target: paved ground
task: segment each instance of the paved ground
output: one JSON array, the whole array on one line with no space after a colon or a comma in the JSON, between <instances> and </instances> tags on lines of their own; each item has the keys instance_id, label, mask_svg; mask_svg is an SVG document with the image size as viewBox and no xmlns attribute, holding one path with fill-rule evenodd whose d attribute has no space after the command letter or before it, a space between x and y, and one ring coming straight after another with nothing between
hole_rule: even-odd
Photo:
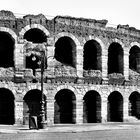
<instances>
[{"instance_id":1,"label":"paved ground","mask_svg":"<svg viewBox=\"0 0 140 140\"><path fill-rule=\"evenodd\" d=\"M17 126L10 126L0 125L0 140L140 140L140 123L108 123L104 124L99 124L71 125L56 125L45 129L37 130L28 130L30 129L26 126L27 127Z\"/></svg>"},{"instance_id":2,"label":"paved ground","mask_svg":"<svg viewBox=\"0 0 140 140\"><path fill-rule=\"evenodd\" d=\"M73 124L59 125L60 124L56 125L50 126L44 129L37 129L39 130L33 129L29 129L29 126L21 126L13 125L15 126L11 125L0 125L0 133L22 133L29 132L27 133L34 132L74 132L72 133L77 132L85 132L89 131L106 130L113 130L128 129L126 130L131 129L131 130L134 129L140 129L140 122L136 122L138 123L107 123L101 124L97 123L91 124L87 124L77 125Z\"/></svg>"}]
</instances>

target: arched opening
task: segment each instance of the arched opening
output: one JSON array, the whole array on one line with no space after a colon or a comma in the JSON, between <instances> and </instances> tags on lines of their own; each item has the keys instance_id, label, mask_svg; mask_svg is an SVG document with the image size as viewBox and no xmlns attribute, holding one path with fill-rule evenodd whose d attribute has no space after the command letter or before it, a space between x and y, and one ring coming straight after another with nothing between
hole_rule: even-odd
<instances>
[{"instance_id":1,"label":"arched opening","mask_svg":"<svg viewBox=\"0 0 140 140\"><path fill-rule=\"evenodd\" d=\"M97 41L93 40L89 40L89 42L88 40L84 46L84 62L83 66L84 70L101 70L101 64L102 66L101 61L101 47L99 43Z\"/></svg>"},{"instance_id":2,"label":"arched opening","mask_svg":"<svg viewBox=\"0 0 140 140\"><path fill-rule=\"evenodd\" d=\"M68 123L67 124L75 123L76 115L76 98L73 92L67 89L62 89L64 90L60 90L56 95L55 98L55 102L54 106L55 110L54 115L54 123L58 124L62 123L61 124L63 123L64 124Z\"/></svg>"},{"instance_id":3,"label":"arched opening","mask_svg":"<svg viewBox=\"0 0 140 140\"><path fill-rule=\"evenodd\" d=\"M123 50L120 44L116 43L112 43L109 47L108 52L108 74L115 73L119 73L123 74L123 63L124 65L123 60Z\"/></svg>"},{"instance_id":4,"label":"arched opening","mask_svg":"<svg viewBox=\"0 0 140 140\"><path fill-rule=\"evenodd\" d=\"M130 49L129 56L129 67L130 69L139 73L140 73L140 48L136 46L134 46Z\"/></svg>"},{"instance_id":5,"label":"arched opening","mask_svg":"<svg viewBox=\"0 0 140 140\"><path fill-rule=\"evenodd\" d=\"M137 118L138 119L140 119L140 94L138 92L135 92L131 93L131 94L129 98L129 116L133 116Z\"/></svg>"},{"instance_id":6,"label":"arched opening","mask_svg":"<svg viewBox=\"0 0 140 140\"><path fill-rule=\"evenodd\" d=\"M41 105L42 95L40 90L34 89L35 90L31 90L25 94L27 95L24 96L24 100L23 109L24 107L23 114L24 118L23 119L23 124L29 124L29 117L32 116L37 116L39 120L41 108ZM44 103L45 112L45 119L46 117L46 97L44 94L44 98L45 104Z\"/></svg>"},{"instance_id":7,"label":"arched opening","mask_svg":"<svg viewBox=\"0 0 140 140\"><path fill-rule=\"evenodd\" d=\"M41 43L47 42L47 37L45 33L41 30L36 28L35 28L28 30L24 35L24 39L26 39L26 40L36 44ZM30 68L33 69L34 74L35 73L35 69L38 69L39 67L39 63L38 65L39 59L38 58L32 55L30 56L26 56L26 68ZM35 57L35 59L33 62L33 57Z\"/></svg>"},{"instance_id":8,"label":"arched opening","mask_svg":"<svg viewBox=\"0 0 140 140\"><path fill-rule=\"evenodd\" d=\"M15 113L14 108L15 108L14 103L14 98L15 100L13 93L9 90L4 88L0 88L0 124L2 124L11 125L15 123L15 115L14 111Z\"/></svg>"},{"instance_id":9,"label":"arched opening","mask_svg":"<svg viewBox=\"0 0 140 140\"><path fill-rule=\"evenodd\" d=\"M83 108L83 122L86 123L100 123L101 121L101 98L98 92L94 91L91 91L87 92L83 99L84 100L83 105L84 103Z\"/></svg>"},{"instance_id":10,"label":"arched opening","mask_svg":"<svg viewBox=\"0 0 140 140\"><path fill-rule=\"evenodd\" d=\"M55 44L55 56L56 60L64 64L74 67L76 67L76 45L74 41L69 37L65 37L67 36L59 38L57 42Z\"/></svg>"},{"instance_id":11,"label":"arched opening","mask_svg":"<svg viewBox=\"0 0 140 140\"><path fill-rule=\"evenodd\" d=\"M26 40L31 42L34 43L42 43L47 42L47 37L45 33L41 30L37 28L33 28L29 30L24 34L24 39L26 39Z\"/></svg>"},{"instance_id":12,"label":"arched opening","mask_svg":"<svg viewBox=\"0 0 140 140\"><path fill-rule=\"evenodd\" d=\"M1 32L0 30L0 67L8 68L9 67L14 67L14 46L15 42L11 35L10 34L6 32Z\"/></svg>"},{"instance_id":13,"label":"arched opening","mask_svg":"<svg viewBox=\"0 0 140 140\"><path fill-rule=\"evenodd\" d=\"M108 116L107 120L111 122L122 122L123 120L123 98L121 94L119 92L115 91L111 93L108 97Z\"/></svg>"}]
</instances>

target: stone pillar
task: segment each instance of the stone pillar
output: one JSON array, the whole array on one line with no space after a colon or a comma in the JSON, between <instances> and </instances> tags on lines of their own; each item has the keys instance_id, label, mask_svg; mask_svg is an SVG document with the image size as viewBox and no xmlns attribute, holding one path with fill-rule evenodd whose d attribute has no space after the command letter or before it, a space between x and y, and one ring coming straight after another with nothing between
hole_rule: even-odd
<instances>
[{"instance_id":1,"label":"stone pillar","mask_svg":"<svg viewBox=\"0 0 140 140\"><path fill-rule=\"evenodd\" d=\"M128 112L129 114L128 110L129 112L129 102L128 97L124 97L123 110L123 121L125 122L130 121L128 119L129 117Z\"/></svg>"},{"instance_id":2,"label":"stone pillar","mask_svg":"<svg viewBox=\"0 0 140 140\"><path fill-rule=\"evenodd\" d=\"M56 49L52 46L48 46L47 49L47 57L46 55L47 61L47 70L46 74L47 78L54 76L54 49Z\"/></svg>"},{"instance_id":3,"label":"stone pillar","mask_svg":"<svg viewBox=\"0 0 140 140\"><path fill-rule=\"evenodd\" d=\"M126 49L124 52L124 61L122 62L124 62L123 66L124 68L124 72L123 73L126 81L127 80L129 79L129 53Z\"/></svg>"},{"instance_id":4,"label":"stone pillar","mask_svg":"<svg viewBox=\"0 0 140 140\"><path fill-rule=\"evenodd\" d=\"M107 66L108 56L107 51L105 51L102 56L102 76L103 80L107 80L108 72L108 64Z\"/></svg>"},{"instance_id":5,"label":"stone pillar","mask_svg":"<svg viewBox=\"0 0 140 140\"><path fill-rule=\"evenodd\" d=\"M15 101L15 124L19 125L23 124L23 101Z\"/></svg>"},{"instance_id":6,"label":"stone pillar","mask_svg":"<svg viewBox=\"0 0 140 140\"><path fill-rule=\"evenodd\" d=\"M24 44L15 44L14 58L15 66L15 68L20 69L24 68L24 59L23 48Z\"/></svg>"},{"instance_id":7,"label":"stone pillar","mask_svg":"<svg viewBox=\"0 0 140 140\"><path fill-rule=\"evenodd\" d=\"M55 51L54 53L55 48L52 46L47 46L47 57L46 55L47 59L48 68L53 67L53 63L52 62L54 58L54 55Z\"/></svg>"},{"instance_id":8,"label":"stone pillar","mask_svg":"<svg viewBox=\"0 0 140 140\"><path fill-rule=\"evenodd\" d=\"M83 48L81 46L77 46L77 51L76 49L77 57L76 55L77 61L75 62L77 62L76 66L77 72L77 76L79 77L83 77Z\"/></svg>"},{"instance_id":9,"label":"stone pillar","mask_svg":"<svg viewBox=\"0 0 140 140\"><path fill-rule=\"evenodd\" d=\"M56 100L52 99L47 99L47 125L53 125L54 123L54 101Z\"/></svg>"},{"instance_id":10,"label":"stone pillar","mask_svg":"<svg viewBox=\"0 0 140 140\"><path fill-rule=\"evenodd\" d=\"M77 99L76 102L76 124L83 124L83 99L81 97Z\"/></svg>"},{"instance_id":11,"label":"stone pillar","mask_svg":"<svg viewBox=\"0 0 140 140\"><path fill-rule=\"evenodd\" d=\"M108 102L106 97L103 97L101 101L101 111L102 123L108 122L107 121L107 104Z\"/></svg>"}]
</instances>

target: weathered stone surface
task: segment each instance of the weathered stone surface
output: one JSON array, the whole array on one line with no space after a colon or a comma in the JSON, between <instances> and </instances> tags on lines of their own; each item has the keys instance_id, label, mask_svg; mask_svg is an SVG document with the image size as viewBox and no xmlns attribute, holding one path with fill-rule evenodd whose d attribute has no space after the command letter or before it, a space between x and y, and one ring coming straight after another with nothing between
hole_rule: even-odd
<instances>
[{"instance_id":1,"label":"weathered stone surface","mask_svg":"<svg viewBox=\"0 0 140 140\"><path fill-rule=\"evenodd\" d=\"M0 19L5 20L15 20L16 16L15 18L14 14L10 11L1 10L0 13Z\"/></svg>"},{"instance_id":2,"label":"weathered stone surface","mask_svg":"<svg viewBox=\"0 0 140 140\"><path fill-rule=\"evenodd\" d=\"M2 68L1 66L0 71L0 81L13 81L14 79L14 69L12 68Z\"/></svg>"},{"instance_id":3,"label":"weathered stone surface","mask_svg":"<svg viewBox=\"0 0 140 140\"><path fill-rule=\"evenodd\" d=\"M47 100L46 103L47 108L46 109L46 113L48 125L54 125L54 116L56 96L58 92L64 89L69 91L73 94L76 99L75 103L77 110L74 112L76 117L76 123L79 124L83 123L83 114L86 112L83 112L84 101L83 100L86 94L90 91L96 91L101 99L101 108L96 112L101 114L97 120L99 119L103 122L108 122L108 98L111 93L115 91L115 94L120 93L122 96L124 103L123 109L124 121L132 120L128 113L129 101L130 94L136 91L140 93L140 74L133 70L129 69L129 56L130 48L134 46L140 46L140 31L128 25L118 25L117 28L107 27L107 20L99 20L91 19L77 18L66 16L58 16L51 20L48 20L45 16L41 14L37 15L27 15L22 18L16 18L12 12L6 11L0 11L0 31L8 33L14 39L14 59L15 63L14 68L0 68L0 88L9 89L13 94L15 98L15 119L16 123L23 124L25 117L23 113L26 110L24 106L24 98L29 91L41 90L41 69L26 69L26 52L30 55L32 50L37 53L33 53L40 56L40 51L46 50L47 52L45 55L47 62L47 69L44 70L44 75L43 92L45 95ZM101 49L101 53L97 54L97 58L101 58L100 69L83 70L84 56L84 47L87 41L92 40L97 41ZM56 40L62 37L67 37L71 45L75 47L72 51L74 59L75 67L60 62L55 59L56 44ZM123 66L122 74L116 73L108 74L108 50L111 43L115 42L122 47L123 58L121 62ZM49 33L49 36L47 36L47 41L43 50L39 49L41 48L40 44L35 44L24 39L24 33L28 32L33 28L37 28L44 33ZM66 43L64 51L68 49ZM71 40L76 44L74 46ZM120 58L121 53L117 56ZM48 59L51 55L52 59ZM98 103L100 100L97 100ZM125 62L123 65L124 60Z\"/></svg>"}]
</instances>

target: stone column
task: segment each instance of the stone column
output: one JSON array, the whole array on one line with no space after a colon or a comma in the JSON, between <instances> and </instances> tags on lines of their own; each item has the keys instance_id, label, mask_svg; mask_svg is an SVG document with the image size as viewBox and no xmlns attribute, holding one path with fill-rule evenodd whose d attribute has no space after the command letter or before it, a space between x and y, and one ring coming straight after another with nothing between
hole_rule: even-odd
<instances>
[{"instance_id":1,"label":"stone column","mask_svg":"<svg viewBox=\"0 0 140 140\"><path fill-rule=\"evenodd\" d=\"M83 124L83 100L80 96L78 99L77 97L76 104L76 124Z\"/></svg>"},{"instance_id":2,"label":"stone column","mask_svg":"<svg viewBox=\"0 0 140 140\"><path fill-rule=\"evenodd\" d=\"M24 68L24 59L23 48L24 44L15 44L14 58L15 66L15 68L20 69Z\"/></svg>"},{"instance_id":3,"label":"stone column","mask_svg":"<svg viewBox=\"0 0 140 140\"><path fill-rule=\"evenodd\" d=\"M129 117L128 113L129 109L129 102L128 97L124 97L123 110L123 121L126 122L127 122Z\"/></svg>"},{"instance_id":4,"label":"stone column","mask_svg":"<svg viewBox=\"0 0 140 140\"><path fill-rule=\"evenodd\" d=\"M75 62L77 62L76 66L77 72L77 76L79 77L83 77L83 48L81 46L77 46L77 51L76 49L77 57L76 55L77 61Z\"/></svg>"},{"instance_id":5,"label":"stone column","mask_svg":"<svg viewBox=\"0 0 140 140\"><path fill-rule=\"evenodd\" d=\"M124 52L124 62L123 60L124 63L123 65L124 69L124 73L123 71L125 79L126 80L130 79L129 78L129 53L126 49Z\"/></svg>"},{"instance_id":6,"label":"stone column","mask_svg":"<svg viewBox=\"0 0 140 140\"><path fill-rule=\"evenodd\" d=\"M55 51L54 53L55 49L54 46L47 46L47 57L46 55L47 59L48 68L51 68L53 65L52 60L53 62L54 56Z\"/></svg>"},{"instance_id":7,"label":"stone column","mask_svg":"<svg viewBox=\"0 0 140 140\"><path fill-rule=\"evenodd\" d=\"M103 97L101 101L101 111L102 123L108 122L107 121L107 106L108 100L107 102L107 97Z\"/></svg>"},{"instance_id":8,"label":"stone column","mask_svg":"<svg viewBox=\"0 0 140 140\"><path fill-rule=\"evenodd\" d=\"M108 72L108 64L107 66L108 56L107 51L104 51L103 55L102 56L102 76L103 80L107 81L105 80L107 80Z\"/></svg>"},{"instance_id":9,"label":"stone column","mask_svg":"<svg viewBox=\"0 0 140 140\"><path fill-rule=\"evenodd\" d=\"M54 101L56 100L52 99L47 99L47 125L53 125L54 123Z\"/></svg>"},{"instance_id":10,"label":"stone column","mask_svg":"<svg viewBox=\"0 0 140 140\"><path fill-rule=\"evenodd\" d=\"M23 101L15 101L15 124L20 125L24 124L23 123Z\"/></svg>"}]
</instances>

